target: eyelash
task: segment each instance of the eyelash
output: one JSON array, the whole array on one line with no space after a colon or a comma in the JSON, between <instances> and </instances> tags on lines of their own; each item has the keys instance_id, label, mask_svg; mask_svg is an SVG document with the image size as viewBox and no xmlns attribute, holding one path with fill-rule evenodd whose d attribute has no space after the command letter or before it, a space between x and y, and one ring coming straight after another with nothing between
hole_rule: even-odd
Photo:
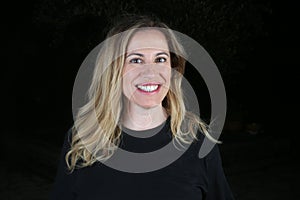
<instances>
[{"instance_id":1,"label":"eyelash","mask_svg":"<svg viewBox=\"0 0 300 200\"><path fill-rule=\"evenodd\" d=\"M162 63L167 62L167 58L163 57L159 57L155 59L155 62L158 63ZM129 61L130 63L139 64L143 62L142 59L138 58L133 58L135 59L132 59ZM161 62L158 61L162 59L165 59L163 60L165 61Z\"/></svg>"},{"instance_id":2,"label":"eyelash","mask_svg":"<svg viewBox=\"0 0 300 200\"><path fill-rule=\"evenodd\" d=\"M136 58L132 59L128 62L136 64L142 63L142 60L139 58ZM136 62L139 60L141 62Z\"/></svg>"},{"instance_id":3,"label":"eyelash","mask_svg":"<svg viewBox=\"0 0 300 200\"><path fill-rule=\"evenodd\" d=\"M163 62L167 62L167 59L164 57L159 57L154 60L157 61L161 59L165 59L164 60Z\"/></svg>"}]
</instances>

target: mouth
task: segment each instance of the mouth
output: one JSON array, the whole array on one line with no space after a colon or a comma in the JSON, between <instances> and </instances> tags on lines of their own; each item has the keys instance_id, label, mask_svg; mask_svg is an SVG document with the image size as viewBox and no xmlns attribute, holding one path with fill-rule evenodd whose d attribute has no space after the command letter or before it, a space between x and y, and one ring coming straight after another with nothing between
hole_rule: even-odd
<instances>
[{"instance_id":1,"label":"mouth","mask_svg":"<svg viewBox=\"0 0 300 200\"><path fill-rule=\"evenodd\" d=\"M161 84L157 83L147 83L143 84L140 84L136 85L138 91L143 92L141 93L152 94L157 93L160 89L161 88Z\"/></svg>"}]
</instances>

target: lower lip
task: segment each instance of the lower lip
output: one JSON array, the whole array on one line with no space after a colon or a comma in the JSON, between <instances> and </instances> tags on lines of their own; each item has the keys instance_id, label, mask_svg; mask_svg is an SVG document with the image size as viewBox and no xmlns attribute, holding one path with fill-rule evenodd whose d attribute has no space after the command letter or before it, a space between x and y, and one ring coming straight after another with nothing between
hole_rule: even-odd
<instances>
[{"instance_id":1,"label":"lower lip","mask_svg":"<svg viewBox=\"0 0 300 200\"><path fill-rule=\"evenodd\" d=\"M158 85L158 88L156 90L149 92L142 90L138 88L137 87L137 91L143 94L148 95L152 95L158 93L160 91L161 85Z\"/></svg>"}]
</instances>

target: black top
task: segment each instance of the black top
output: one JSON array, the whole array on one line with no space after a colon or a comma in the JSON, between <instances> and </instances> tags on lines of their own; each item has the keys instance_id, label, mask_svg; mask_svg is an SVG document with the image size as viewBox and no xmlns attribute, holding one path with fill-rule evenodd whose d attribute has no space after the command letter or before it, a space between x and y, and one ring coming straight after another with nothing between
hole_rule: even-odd
<instances>
[{"instance_id":1,"label":"black top","mask_svg":"<svg viewBox=\"0 0 300 200\"><path fill-rule=\"evenodd\" d=\"M217 144L207 156L201 159L198 156L199 150L204 139L203 133L198 135L199 140L192 143L182 156L169 165L161 169L155 171L143 173L132 173L120 171L109 167L100 162L96 162L92 166L74 170L72 174L68 174L64 157L67 151L70 147L70 138L66 137L61 154L61 158L55 182L50 195L50 200L57 200L61 199L66 200L95 200L160 200L199 200L203 199L210 200L229 200L234 199L228 184L224 175L219 150ZM170 129L170 116L166 122L159 126L160 131L157 134L150 136L147 131L135 131L123 128L120 147L125 150L133 152L148 152L157 150L172 141L172 137ZM134 134L140 135L144 133L149 136L144 138L138 137L134 137ZM70 130L67 135L70 136Z\"/></svg>"}]
</instances>

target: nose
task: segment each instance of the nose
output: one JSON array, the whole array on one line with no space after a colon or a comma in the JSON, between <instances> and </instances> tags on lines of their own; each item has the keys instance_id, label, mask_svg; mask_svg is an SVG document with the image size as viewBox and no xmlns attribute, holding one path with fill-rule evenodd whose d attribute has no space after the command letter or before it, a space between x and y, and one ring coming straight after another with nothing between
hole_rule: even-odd
<instances>
[{"instance_id":1,"label":"nose","mask_svg":"<svg viewBox=\"0 0 300 200\"><path fill-rule=\"evenodd\" d=\"M158 72L157 69L157 68L154 63L153 65L152 63L150 64L144 64L142 67L141 75L145 76L143 77L148 77L150 78L155 77Z\"/></svg>"}]
</instances>

